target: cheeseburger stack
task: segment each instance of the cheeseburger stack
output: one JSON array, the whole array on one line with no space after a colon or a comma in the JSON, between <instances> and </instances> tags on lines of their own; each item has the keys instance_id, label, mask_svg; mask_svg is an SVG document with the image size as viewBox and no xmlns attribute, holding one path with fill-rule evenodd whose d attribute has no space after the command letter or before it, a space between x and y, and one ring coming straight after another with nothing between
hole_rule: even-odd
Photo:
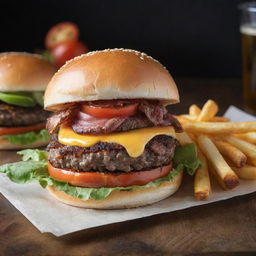
<instances>
[{"instance_id":1,"label":"cheeseburger stack","mask_svg":"<svg viewBox=\"0 0 256 256\"><path fill-rule=\"evenodd\" d=\"M46 120L49 115L49 112L43 110L43 94L47 84L56 71L55 66L43 59L38 55L22 53L9 52L11 53L1 53L0 56L0 149L15 149L31 147L39 147L47 144L48 138L47 133L44 129Z\"/></svg>"},{"instance_id":2,"label":"cheeseburger stack","mask_svg":"<svg viewBox=\"0 0 256 256\"><path fill-rule=\"evenodd\" d=\"M131 50L114 49L88 53L66 63L54 76L47 87L45 97L45 110L57 111L47 122L47 129L51 135L51 139L48 149L48 168L49 174L53 179L66 182L74 187L95 188L123 188L113 190L108 196L101 200L89 199L85 200L69 195L53 186L48 186L49 191L58 199L63 202L75 206L105 209L137 207L159 201L173 194L179 187L182 177L181 171L170 181L161 182L153 186L146 186L159 178L166 177L172 170L172 160L175 148L178 143L174 134L182 130L178 121L171 115L167 113L166 105L179 102L179 94L175 83L169 73L160 63L143 53Z\"/></svg>"}]
</instances>

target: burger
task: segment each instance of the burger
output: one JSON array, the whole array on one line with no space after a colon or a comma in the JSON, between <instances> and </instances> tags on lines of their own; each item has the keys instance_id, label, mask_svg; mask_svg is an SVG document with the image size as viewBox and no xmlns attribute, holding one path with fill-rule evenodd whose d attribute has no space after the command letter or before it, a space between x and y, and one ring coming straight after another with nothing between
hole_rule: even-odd
<instances>
[{"instance_id":1,"label":"burger","mask_svg":"<svg viewBox=\"0 0 256 256\"><path fill-rule=\"evenodd\" d=\"M50 113L43 109L43 96L46 86L55 72L56 72L56 67L38 55L25 53L14 52L0 53L0 149L15 149L31 147L39 147L47 144L48 140L47 131L44 129L46 120Z\"/></svg>"},{"instance_id":2,"label":"burger","mask_svg":"<svg viewBox=\"0 0 256 256\"><path fill-rule=\"evenodd\" d=\"M175 132L181 132L181 127L178 121L171 115L167 113L166 105L179 102L179 96L176 84L166 69L158 62L146 54L131 50L115 49L93 52L74 59L61 68L54 76L47 87L45 95L45 109L51 111L57 111L47 122L47 129L52 136L48 148L48 167L49 175L54 179L67 182L73 186L96 188L141 186L167 175L172 169L172 160L175 148L178 143L175 137ZM134 207L153 203L169 196L177 190L182 180L182 171L175 178L158 186L134 190L115 190L105 199L98 201L92 199L84 200L71 196L53 186L47 187L51 194L61 201L71 205L90 208L113 208Z\"/></svg>"},{"instance_id":3,"label":"burger","mask_svg":"<svg viewBox=\"0 0 256 256\"><path fill-rule=\"evenodd\" d=\"M26 149L18 153L23 156L23 161L0 166L0 172L6 173L11 180L18 183L23 183L38 180L42 187L47 188L54 197L64 203L74 206L99 209L115 209L136 207L154 203L170 196L178 189L181 183L184 169L192 173L198 166L195 147L191 144L181 146L176 138L176 132L182 132L182 127L175 117L167 112L166 106L179 102L179 94L175 83L168 71L159 62L147 55L138 51L123 49L111 49L98 51L79 56L68 62L53 76L46 89L44 100L45 109L55 112L47 121L46 127L51 137L46 151Z\"/></svg>"}]
</instances>

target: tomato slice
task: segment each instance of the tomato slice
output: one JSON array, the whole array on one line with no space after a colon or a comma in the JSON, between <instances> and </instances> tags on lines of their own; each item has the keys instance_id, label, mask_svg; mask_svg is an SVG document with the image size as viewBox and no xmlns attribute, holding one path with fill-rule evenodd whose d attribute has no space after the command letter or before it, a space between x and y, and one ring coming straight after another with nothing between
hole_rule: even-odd
<instances>
[{"instance_id":1,"label":"tomato slice","mask_svg":"<svg viewBox=\"0 0 256 256\"><path fill-rule=\"evenodd\" d=\"M53 167L48 161L48 167L49 175L53 178L57 180L64 181L74 186L94 188L107 187L126 187L136 185L144 185L154 180L168 175L172 168L171 164L166 166L144 171L133 172L121 174L117 174L96 172L80 172L58 168Z\"/></svg>"},{"instance_id":2,"label":"tomato slice","mask_svg":"<svg viewBox=\"0 0 256 256\"><path fill-rule=\"evenodd\" d=\"M105 118L122 117L134 115L136 113L138 105L138 103L134 103L136 104L131 104L126 106L113 108L108 107L106 108L98 106L90 105L83 105L82 108L82 112L83 112L89 115L99 118Z\"/></svg>"},{"instance_id":3,"label":"tomato slice","mask_svg":"<svg viewBox=\"0 0 256 256\"><path fill-rule=\"evenodd\" d=\"M88 48L81 42L80 41L76 42L71 41L69 42L62 43L57 46L51 50L51 54L55 63L58 67L60 67L65 64L66 61L71 59L75 57L88 52Z\"/></svg>"},{"instance_id":4,"label":"tomato slice","mask_svg":"<svg viewBox=\"0 0 256 256\"><path fill-rule=\"evenodd\" d=\"M44 123L40 123L35 125L20 127L0 127L0 136L5 135L21 134L24 133L32 131L37 131L42 129L45 128L45 121Z\"/></svg>"},{"instance_id":5,"label":"tomato slice","mask_svg":"<svg viewBox=\"0 0 256 256\"><path fill-rule=\"evenodd\" d=\"M76 24L69 22L61 22L63 23L59 23L52 27L48 32L46 36L45 42L46 48L50 50L54 48L60 44L60 43L64 43L72 41L72 42L76 42L78 40L79 34L79 29Z\"/></svg>"}]
</instances>

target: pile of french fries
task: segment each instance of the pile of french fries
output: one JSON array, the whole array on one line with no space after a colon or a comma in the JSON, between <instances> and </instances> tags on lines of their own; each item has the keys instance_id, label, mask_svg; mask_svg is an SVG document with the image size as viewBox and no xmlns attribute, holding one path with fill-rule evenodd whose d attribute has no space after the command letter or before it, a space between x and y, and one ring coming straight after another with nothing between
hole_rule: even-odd
<instances>
[{"instance_id":1,"label":"pile of french fries","mask_svg":"<svg viewBox=\"0 0 256 256\"><path fill-rule=\"evenodd\" d=\"M184 133L177 134L177 138L181 144L195 143L197 147L198 157L202 164L197 170L194 179L194 193L197 199L202 200L206 199L209 195L211 191L210 175L214 177L223 190L232 189L239 185L239 179L256 179L256 122L230 122L229 118L216 116L219 108L217 104L212 100L208 100L201 109L196 105L190 105L188 114L176 116L184 128Z\"/></svg>"}]
</instances>

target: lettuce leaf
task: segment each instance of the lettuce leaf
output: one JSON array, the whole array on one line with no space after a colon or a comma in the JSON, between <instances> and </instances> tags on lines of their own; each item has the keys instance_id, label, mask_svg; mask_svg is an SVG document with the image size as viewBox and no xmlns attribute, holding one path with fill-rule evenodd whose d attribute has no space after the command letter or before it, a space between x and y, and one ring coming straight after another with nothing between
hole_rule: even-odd
<instances>
[{"instance_id":1,"label":"lettuce leaf","mask_svg":"<svg viewBox=\"0 0 256 256\"><path fill-rule=\"evenodd\" d=\"M26 107L32 107L36 105L37 103L33 97L32 98L31 93L17 92L1 92L0 95L0 100L8 104L21 106Z\"/></svg>"},{"instance_id":2,"label":"lettuce leaf","mask_svg":"<svg viewBox=\"0 0 256 256\"><path fill-rule=\"evenodd\" d=\"M49 137L48 133L46 129L43 129L38 132L29 132L20 134L10 135L4 135L3 137L7 139L10 143L17 145L26 145L31 144L39 140L47 142L49 141Z\"/></svg>"},{"instance_id":3,"label":"lettuce leaf","mask_svg":"<svg viewBox=\"0 0 256 256\"><path fill-rule=\"evenodd\" d=\"M22 156L22 160L25 161L33 160L34 161L47 161L48 157L47 159L48 155L47 157L47 152L43 150L33 149L24 149L26 150L22 150L16 153Z\"/></svg>"},{"instance_id":4,"label":"lettuce leaf","mask_svg":"<svg viewBox=\"0 0 256 256\"><path fill-rule=\"evenodd\" d=\"M90 199L101 200L107 197L112 191L117 190L128 191L157 186L164 182L173 180L181 171L186 170L192 175L200 165L200 163L196 156L196 149L194 144L188 144L184 146L178 146L175 152L174 161L174 168L167 176L157 179L142 186L118 187L108 188L104 187L100 188L87 188L72 186L65 182L59 181L54 179L49 176L47 168L47 155L46 151L29 149L18 152L22 157L22 161L20 162L7 164L0 166L0 172L6 173L11 180L17 183L26 183L37 180L44 189L47 186L55 186L58 190L63 191L71 196L86 200Z\"/></svg>"},{"instance_id":5,"label":"lettuce leaf","mask_svg":"<svg viewBox=\"0 0 256 256\"><path fill-rule=\"evenodd\" d=\"M38 104L42 106L44 105L43 98L44 93L40 91L36 91L32 92L0 92L0 100L8 104L26 107L33 107Z\"/></svg>"},{"instance_id":6,"label":"lettuce leaf","mask_svg":"<svg viewBox=\"0 0 256 256\"><path fill-rule=\"evenodd\" d=\"M46 50L42 52L42 58L52 63L54 63L54 61L51 53L49 53L51 52Z\"/></svg>"},{"instance_id":7,"label":"lettuce leaf","mask_svg":"<svg viewBox=\"0 0 256 256\"><path fill-rule=\"evenodd\" d=\"M32 95L37 104L38 104L43 107L44 105L44 93L39 91L34 91L36 92L32 92Z\"/></svg>"},{"instance_id":8,"label":"lettuce leaf","mask_svg":"<svg viewBox=\"0 0 256 256\"><path fill-rule=\"evenodd\" d=\"M7 175L13 182L22 184L30 182L34 180L38 180L36 179L43 174L44 175L48 176L47 167L47 162L45 161L35 161L29 160L31 161L23 161L15 163L11 163L0 166L0 172L6 173Z\"/></svg>"},{"instance_id":9,"label":"lettuce leaf","mask_svg":"<svg viewBox=\"0 0 256 256\"><path fill-rule=\"evenodd\" d=\"M174 165L176 170L186 170L189 175L194 175L197 168L201 166L201 162L197 159L197 151L195 145L192 143L181 146L177 146L175 150L175 154L173 160Z\"/></svg>"}]
</instances>

